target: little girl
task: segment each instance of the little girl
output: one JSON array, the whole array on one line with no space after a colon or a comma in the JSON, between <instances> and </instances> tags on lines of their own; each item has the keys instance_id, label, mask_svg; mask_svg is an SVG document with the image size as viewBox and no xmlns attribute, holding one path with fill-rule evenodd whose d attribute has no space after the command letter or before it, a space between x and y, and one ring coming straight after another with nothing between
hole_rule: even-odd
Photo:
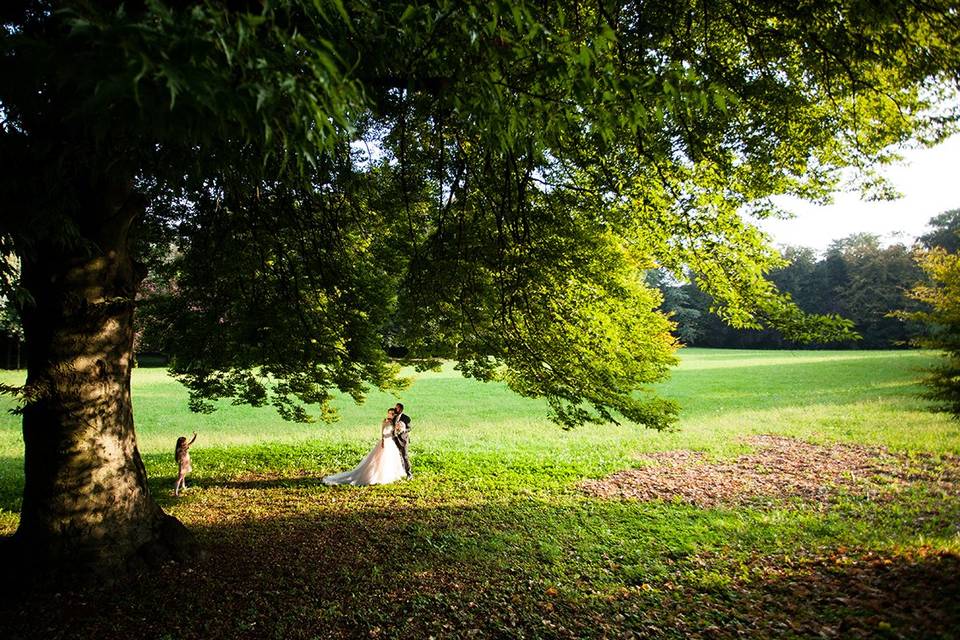
<instances>
[{"instance_id":1,"label":"little girl","mask_svg":"<svg viewBox=\"0 0 960 640\"><path fill-rule=\"evenodd\" d=\"M189 453L189 447L193 444L197 437L197 433L195 431L192 438L188 443L186 437L182 436L178 438L175 449L175 459L179 466L179 473L174 492L175 496L179 497L179 492L181 488L186 489L185 480L186 474L193 470Z\"/></svg>"}]
</instances>

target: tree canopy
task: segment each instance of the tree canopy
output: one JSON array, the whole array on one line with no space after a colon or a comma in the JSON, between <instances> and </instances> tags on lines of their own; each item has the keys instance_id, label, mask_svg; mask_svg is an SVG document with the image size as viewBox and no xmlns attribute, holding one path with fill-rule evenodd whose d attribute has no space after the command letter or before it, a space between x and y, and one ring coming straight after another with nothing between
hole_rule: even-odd
<instances>
[{"instance_id":1,"label":"tree canopy","mask_svg":"<svg viewBox=\"0 0 960 640\"><path fill-rule=\"evenodd\" d=\"M403 344L409 357L454 356L468 375L503 378L520 393L547 397L566 424L622 417L659 428L668 423L674 407L636 392L662 377L671 361L670 324L655 312L659 297L641 281L645 268L694 269L724 319L738 326L777 325L796 339L844 335L849 326L835 318L805 316L762 276L781 262L746 216L772 214L768 196L785 193L823 200L837 184L840 168L855 167L866 191L879 189L868 169L900 142L936 142L955 127L958 57L956 3L577 2L154 2L14 2L3 9L0 163L4 246L31 261L43 246L88 242L92 200L140 197L147 210L132 225L139 256L173 283L150 306L174 364L201 409L208 398L231 397L255 404L272 403L291 418L308 419L302 403L318 403L325 416L335 387L360 399L368 385L391 389L397 373L385 356L385 343Z\"/></svg>"}]
</instances>

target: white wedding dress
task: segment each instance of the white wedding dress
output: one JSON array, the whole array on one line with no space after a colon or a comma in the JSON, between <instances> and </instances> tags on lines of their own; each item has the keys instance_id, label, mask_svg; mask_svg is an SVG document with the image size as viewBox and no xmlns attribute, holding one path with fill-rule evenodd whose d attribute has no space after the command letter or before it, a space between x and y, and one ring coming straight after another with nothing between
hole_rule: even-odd
<instances>
[{"instance_id":1,"label":"white wedding dress","mask_svg":"<svg viewBox=\"0 0 960 640\"><path fill-rule=\"evenodd\" d=\"M399 449L393 439L394 429L392 423L388 420L384 420L381 430L381 439L355 469L323 477L323 483L327 485L370 485L391 483L402 478L406 475Z\"/></svg>"}]
</instances>

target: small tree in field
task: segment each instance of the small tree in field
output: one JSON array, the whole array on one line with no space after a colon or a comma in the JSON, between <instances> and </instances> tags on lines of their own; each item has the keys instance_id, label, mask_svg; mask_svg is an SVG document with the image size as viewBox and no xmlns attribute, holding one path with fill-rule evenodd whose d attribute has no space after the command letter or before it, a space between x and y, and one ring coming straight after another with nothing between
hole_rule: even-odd
<instances>
[{"instance_id":1,"label":"small tree in field","mask_svg":"<svg viewBox=\"0 0 960 640\"><path fill-rule=\"evenodd\" d=\"M936 403L939 409L950 413L956 418L960 418L960 254L950 252L940 247L918 252L917 261L929 281L917 285L909 292L912 298L929 306L929 311L903 312L896 315L902 318L922 322L928 326L928 334L913 341L919 346L943 351L943 362L931 369L924 382L928 389L924 396Z\"/></svg>"},{"instance_id":2,"label":"small tree in field","mask_svg":"<svg viewBox=\"0 0 960 640\"><path fill-rule=\"evenodd\" d=\"M674 361L670 322L656 310L659 296L642 281L647 268L692 269L725 320L738 326L776 325L794 340L845 337L849 325L834 317L806 317L763 276L781 262L750 218L771 215L771 195L827 198L845 166L866 172L894 146L914 139L931 145L954 129L960 108L953 102L960 66L956 2L891 3L725 0L720 2L360 0L220 1L9 0L0 5L0 252L18 255L22 269L6 281L23 321L29 360L23 410L25 488L15 553L38 567L103 573L168 545L183 529L152 501L136 442L130 391L135 305L151 261L168 282L150 304L155 328L199 411L217 397L275 407L289 419L332 418L333 390L361 400L369 387L395 388L398 368L386 359L385 343L403 344L412 356L455 355L463 373L483 380L502 379L520 394L546 398L561 423L626 421L663 429L675 419L677 407L648 391Z\"/></svg>"}]
</instances>

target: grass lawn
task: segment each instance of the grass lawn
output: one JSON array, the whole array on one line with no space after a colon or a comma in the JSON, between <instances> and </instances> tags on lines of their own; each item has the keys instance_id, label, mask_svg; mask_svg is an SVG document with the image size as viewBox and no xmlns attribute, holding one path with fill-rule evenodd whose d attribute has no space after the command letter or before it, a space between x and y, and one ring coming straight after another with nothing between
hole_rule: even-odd
<instances>
[{"instance_id":1,"label":"grass lawn","mask_svg":"<svg viewBox=\"0 0 960 640\"><path fill-rule=\"evenodd\" d=\"M325 488L321 476L355 466L377 438L379 418L396 399L374 392L362 407L343 401L338 424L285 424L272 410L224 405L212 416L188 413L185 391L161 369L139 369L132 380L138 437L154 492L165 509L196 531L206 552L190 567L167 566L121 593L63 594L60 607L34 602L0 604L0 631L7 622L13 637L38 632L37 615L43 619L43 637L256 638L399 637L817 637L955 637L959 614L960 500L955 484L927 480L954 477L960 446L959 425L916 400L916 378L936 357L925 352L773 352L686 349L672 378L659 389L683 406L678 430L661 434L629 426L585 427L566 432L544 420L545 403L516 397L502 387L465 380L452 368L421 374L401 399L415 422L411 441L414 480L381 487ZM731 460L751 450L744 437L774 433L821 444L848 443L888 447L909 467L924 468L921 482L890 480L869 494L837 491L825 503L788 499L702 509L676 499L646 502L588 497L577 483L646 464L637 454L684 449L704 452L713 461ZM16 529L22 483L22 441L16 417L0 417L0 535ZM173 499L175 439L199 431L185 497ZM23 375L6 371L0 381L15 384ZM920 613L897 609L899 601L911 601Z\"/></svg>"}]
</instances>

